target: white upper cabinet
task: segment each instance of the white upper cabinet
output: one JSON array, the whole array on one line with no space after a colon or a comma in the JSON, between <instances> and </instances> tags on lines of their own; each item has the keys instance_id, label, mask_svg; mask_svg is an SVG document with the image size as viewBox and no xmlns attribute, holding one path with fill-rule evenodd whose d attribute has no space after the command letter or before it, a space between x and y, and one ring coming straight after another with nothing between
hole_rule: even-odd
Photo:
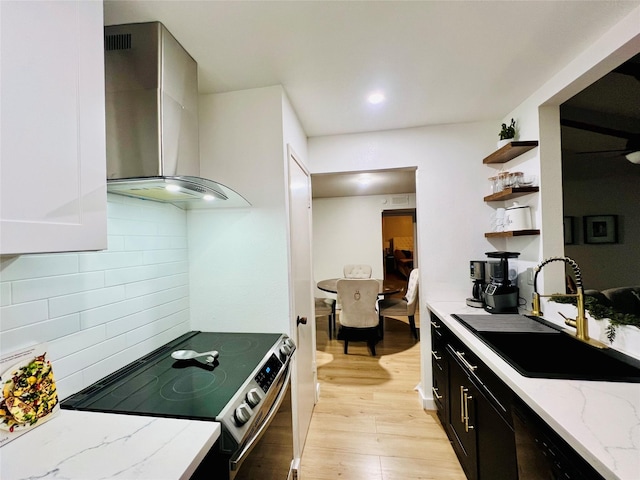
<instances>
[{"instance_id":1,"label":"white upper cabinet","mask_svg":"<svg viewBox=\"0 0 640 480\"><path fill-rule=\"evenodd\" d=\"M1 0L0 5L0 92L0 254L73 251L105 249L107 244L106 221L105 95L104 86L103 7L100 1L13 1Z\"/></svg>"}]
</instances>

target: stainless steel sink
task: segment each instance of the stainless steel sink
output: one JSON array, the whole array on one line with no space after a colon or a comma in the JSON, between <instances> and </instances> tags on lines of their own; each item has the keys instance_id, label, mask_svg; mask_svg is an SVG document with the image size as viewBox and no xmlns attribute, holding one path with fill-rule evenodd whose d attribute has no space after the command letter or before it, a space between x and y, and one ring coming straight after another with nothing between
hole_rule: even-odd
<instances>
[{"instance_id":1,"label":"stainless steel sink","mask_svg":"<svg viewBox=\"0 0 640 480\"><path fill-rule=\"evenodd\" d=\"M611 349L598 349L575 339L571 335L556 329L548 322L522 316L523 320L523 331L514 331L514 327L506 331L499 331L495 328L484 331L478 330L463 319L459 318L475 335L511 366L522 375L528 377L640 383L640 361ZM544 325L545 328L539 331L532 330L530 321Z\"/></svg>"}]
</instances>

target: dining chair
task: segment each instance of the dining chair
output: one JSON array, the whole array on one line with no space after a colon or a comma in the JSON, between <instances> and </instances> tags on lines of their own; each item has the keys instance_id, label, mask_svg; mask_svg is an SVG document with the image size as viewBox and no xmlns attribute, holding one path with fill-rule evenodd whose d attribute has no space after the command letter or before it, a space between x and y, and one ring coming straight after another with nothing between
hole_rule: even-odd
<instances>
[{"instance_id":1,"label":"dining chair","mask_svg":"<svg viewBox=\"0 0 640 480\"><path fill-rule=\"evenodd\" d=\"M371 278L372 272L372 268L370 265L362 264L348 264L343 267L343 272L344 278L365 279Z\"/></svg>"},{"instance_id":2,"label":"dining chair","mask_svg":"<svg viewBox=\"0 0 640 480\"><path fill-rule=\"evenodd\" d=\"M348 354L348 341L367 341L369 347L373 356L376 356L375 347L378 340L378 325L379 319L376 309L379 287L379 282L374 279L338 279L337 288L338 295L341 300L340 327L337 338L344 341L344 353Z\"/></svg>"},{"instance_id":3,"label":"dining chair","mask_svg":"<svg viewBox=\"0 0 640 480\"><path fill-rule=\"evenodd\" d=\"M415 322L415 313L418 302L418 285L419 269L415 268L410 273L408 282L406 295L402 298L385 298L378 301L380 331L382 336L384 329L384 318L387 316L407 316L409 321L411 332L416 340L418 338L418 334Z\"/></svg>"},{"instance_id":4,"label":"dining chair","mask_svg":"<svg viewBox=\"0 0 640 480\"><path fill-rule=\"evenodd\" d=\"M318 318L327 316L328 320L328 330L329 340L333 339L333 333L336 328L336 300L331 298L323 297L315 297L315 317Z\"/></svg>"}]
</instances>

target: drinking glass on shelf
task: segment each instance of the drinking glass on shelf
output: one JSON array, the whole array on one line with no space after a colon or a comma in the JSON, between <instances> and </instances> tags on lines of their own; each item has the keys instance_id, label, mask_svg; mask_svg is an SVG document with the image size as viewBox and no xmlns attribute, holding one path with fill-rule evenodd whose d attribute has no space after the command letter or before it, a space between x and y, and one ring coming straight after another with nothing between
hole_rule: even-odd
<instances>
[{"instance_id":1,"label":"drinking glass on shelf","mask_svg":"<svg viewBox=\"0 0 640 480\"><path fill-rule=\"evenodd\" d=\"M501 191L508 187L508 177L509 173L507 172L499 172L497 183L498 191Z\"/></svg>"}]
</instances>

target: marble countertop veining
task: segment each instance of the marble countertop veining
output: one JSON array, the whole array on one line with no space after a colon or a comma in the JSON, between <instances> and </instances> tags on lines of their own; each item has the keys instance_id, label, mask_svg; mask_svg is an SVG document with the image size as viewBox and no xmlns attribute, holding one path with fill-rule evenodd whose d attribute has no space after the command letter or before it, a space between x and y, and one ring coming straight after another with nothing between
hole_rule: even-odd
<instances>
[{"instance_id":1,"label":"marble countertop veining","mask_svg":"<svg viewBox=\"0 0 640 480\"><path fill-rule=\"evenodd\" d=\"M139 480L169 480L188 479L220 435L220 424L211 422L64 410L60 410L55 417L0 448L0 478L8 480L47 479L82 480L116 479Z\"/></svg>"},{"instance_id":2,"label":"marble countertop veining","mask_svg":"<svg viewBox=\"0 0 640 480\"><path fill-rule=\"evenodd\" d=\"M511 367L457 320L450 318L451 314L482 314L486 312L468 306L463 302L428 302L427 307L434 313L525 402L558 433L584 458L607 479L640 480L640 383L631 383L546 379L524 377Z\"/></svg>"}]
</instances>

